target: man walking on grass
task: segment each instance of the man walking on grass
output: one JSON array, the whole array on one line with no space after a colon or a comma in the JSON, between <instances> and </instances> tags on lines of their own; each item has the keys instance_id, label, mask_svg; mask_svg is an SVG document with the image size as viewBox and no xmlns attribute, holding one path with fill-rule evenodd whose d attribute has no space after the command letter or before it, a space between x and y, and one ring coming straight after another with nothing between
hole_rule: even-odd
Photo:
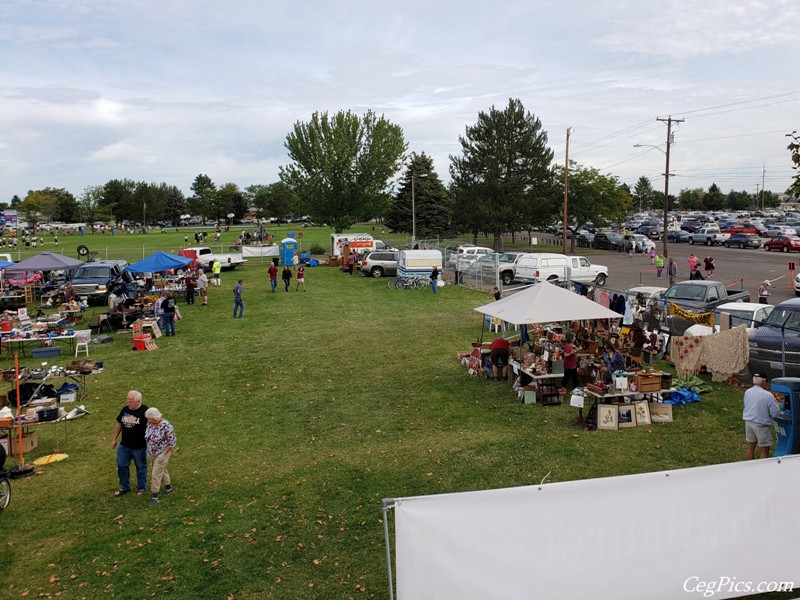
<instances>
[{"instance_id":1,"label":"man walking on grass","mask_svg":"<svg viewBox=\"0 0 800 600\"><path fill-rule=\"evenodd\" d=\"M244 280L240 279L235 287L233 288L234 300L233 318L237 318L237 310L239 313L239 318L243 318L244 309L244 305L242 296L242 292Z\"/></svg>"}]
</instances>

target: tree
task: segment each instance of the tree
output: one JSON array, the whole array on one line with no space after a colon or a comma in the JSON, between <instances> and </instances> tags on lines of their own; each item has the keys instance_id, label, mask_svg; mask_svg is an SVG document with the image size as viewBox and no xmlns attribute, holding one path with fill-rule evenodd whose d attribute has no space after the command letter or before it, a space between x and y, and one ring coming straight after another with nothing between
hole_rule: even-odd
<instances>
[{"instance_id":1,"label":"tree","mask_svg":"<svg viewBox=\"0 0 800 600\"><path fill-rule=\"evenodd\" d=\"M315 220L332 224L338 233L350 227L357 218L367 218L378 214L389 198L389 182L401 167L406 147L400 127L368 110L362 118L350 111L341 111L332 116L315 112L308 123L297 121L285 142L292 164L280 168L280 179L294 189Z\"/></svg>"},{"instance_id":2,"label":"tree","mask_svg":"<svg viewBox=\"0 0 800 600\"><path fill-rule=\"evenodd\" d=\"M792 169L796 171L791 185L786 191L787 194L795 196L795 197L800 196L800 137L796 130L786 136L791 138L791 142L787 147L791 154L791 159L793 164Z\"/></svg>"},{"instance_id":3,"label":"tree","mask_svg":"<svg viewBox=\"0 0 800 600\"><path fill-rule=\"evenodd\" d=\"M193 194L188 200L189 211L195 215L200 215L204 223L207 214L211 212L216 193L216 187L212 180L205 174L200 174L195 179L191 187Z\"/></svg>"},{"instance_id":4,"label":"tree","mask_svg":"<svg viewBox=\"0 0 800 600\"><path fill-rule=\"evenodd\" d=\"M174 225L177 225L180 221L180 217L187 211L187 204L186 199L182 191L175 186L167 186L164 192L164 208L163 217Z\"/></svg>"},{"instance_id":5,"label":"tree","mask_svg":"<svg viewBox=\"0 0 800 600\"><path fill-rule=\"evenodd\" d=\"M295 214L300 208L300 202L297 193L286 182L279 181L268 185L252 185L245 189L245 197L250 205L255 207L262 217L279 217L285 215Z\"/></svg>"},{"instance_id":6,"label":"tree","mask_svg":"<svg viewBox=\"0 0 800 600\"><path fill-rule=\"evenodd\" d=\"M684 188L679 192L678 199L679 205L682 210L697 210L702 208L705 191L701 188ZM660 197L663 199L663 192Z\"/></svg>"},{"instance_id":7,"label":"tree","mask_svg":"<svg viewBox=\"0 0 800 600\"><path fill-rule=\"evenodd\" d=\"M134 181L129 179L114 179L107 182L103 187L103 196L101 200L101 204L107 212L112 214L119 221L133 219L142 215L142 207L140 203L137 211L134 208L135 201L134 197L137 191L138 184Z\"/></svg>"},{"instance_id":8,"label":"tree","mask_svg":"<svg viewBox=\"0 0 800 600\"><path fill-rule=\"evenodd\" d=\"M591 222L597 227L604 227L623 221L632 204L632 199L628 188L620 183L616 177L603 175L595 168L587 168L571 163L569 181L568 212L568 222L578 227L587 222ZM563 175L556 179L561 182L563 188ZM563 199L563 190L559 193ZM575 236L572 236L573 248Z\"/></svg>"},{"instance_id":9,"label":"tree","mask_svg":"<svg viewBox=\"0 0 800 600\"><path fill-rule=\"evenodd\" d=\"M402 177L399 189L386 215L385 222L390 229L411 234L413 229L412 206L412 174L414 179L414 212L416 216L416 234L418 239L441 237L451 231L450 220L453 209L449 194L434 169L432 159L424 153L418 154L412 152L408 166Z\"/></svg>"},{"instance_id":10,"label":"tree","mask_svg":"<svg viewBox=\"0 0 800 600\"><path fill-rule=\"evenodd\" d=\"M12 209L18 207L18 206L22 201L22 199L16 194L12 196L11 200L10 205Z\"/></svg>"},{"instance_id":11,"label":"tree","mask_svg":"<svg viewBox=\"0 0 800 600\"><path fill-rule=\"evenodd\" d=\"M218 221L226 219L228 214L235 214L234 218L241 220L244 216L246 209L246 204L242 193L236 184L232 183L227 183L218 190L209 215L213 220Z\"/></svg>"},{"instance_id":12,"label":"tree","mask_svg":"<svg viewBox=\"0 0 800 600\"><path fill-rule=\"evenodd\" d=\"M706 210L720 210L724 207L725 201L725 197L717 185L714 182L708 189L708 190L704 195L702 200L703 206Z\"/></svg>"},{"instance_id":13,"label":"tree","mask_svg":"<svg viewBox=\"0 0 800 600\"><path fill-rule=\"evenodd\" d=\"M472 232L487 231L494 235L494 249L501 250L503 232L518 227L528 204L547 196L551 192L553 151L547 147L547 136L538 118L526 111L520 100L511 98L506 108L500 111L493 106L488 113L481 112L475 125L467 127L465 135L459 138L462 150L461 157L451 156L450 172L456 201L458 222Z\"/></svg>"},{"instance_id":14,"label":"tree","mask_svg":"<svg viewBox=\"0 0 800 600\"><path fill-rule=\"evenodd\" d=\"M735 211L749 209L756 206L757 198L748 192L746 191L737 191L731 190L727 193L725 204L727 209L728 208Z\"/></svg>"},{"instance_id":15,"label":"tree","mask_svg":"<svg viewBox=\"0 0 800 600\"><path fill-rule=\"evenodd\" d=\"M94 233L94 229L93 225L98 222L105 222L112 218L112 213L104 204L103 200L104 190L104 186L87 186L80 198L79 203L82 215L82 220L88 224L91 232Z\"/></svg>"},{"instance_id":16,"label":"tree","mask_svg":"<svg viewBox=\"0 0 800 600\"><path fill-rule=\"evenodd\" d=\"M639 212L655 208L652 205L652 200L654 196L654 191L650 181L646 176L641 176L637 182L633 192L633 198L638 204Z\"/></svg>"},{"instance_id":17,"label":"tree","mask_svg":"<svg viewBox=\"0 0 800 600\"><path fill-rule=\"evenodd\" d=\"M24 200L19 204L17 208L27 223L35 229L39 223L50 219L57 207L57 198L53 195L43 190L38 191L30 191Z\"/></svg>"}]
</instances>

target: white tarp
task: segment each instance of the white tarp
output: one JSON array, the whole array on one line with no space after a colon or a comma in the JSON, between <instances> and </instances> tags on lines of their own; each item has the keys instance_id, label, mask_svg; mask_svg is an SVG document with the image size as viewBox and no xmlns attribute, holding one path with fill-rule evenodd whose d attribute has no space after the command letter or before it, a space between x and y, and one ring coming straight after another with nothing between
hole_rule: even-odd
<instances>
[{"instance_id":1,"label":"white tarp","mask_svg":"<svg viewBox=\"0 0 800 600\"><path fill-rule=\"evenodd\" d=\"M738 597L762 591L775 591L779 582L792 582L800 588L800 562L796 558L800 535L800 521L796 513L800 500L800 455L664 472L505 489L400 499L395 501L397 600L488 600L574 599L582 598L622 600Z\"/></svg>"},{"instance_id":2,"label":"white tarp","mask_svg":"<svg viewBox=\"0 0 800 600\"><path fill-rule=\"evenodd\" d=\"M584 297L547 282L540 282L524 291L516 293L486 305L473 309L491 317L496 317L508 323L519 325L525 324L600 319L620 319L622 315Z\"/></svg>"},{"instance_id":3,"label":"white tarp","mask_svg":"<svg viewBox=\"0 0 800 600\"><path fill-rule=\"evenodd\" d=\"M241 248L242 256L245 258L264 257L279 256L280 249L280 245L270 245L268 246L242 246Z\"/></svg>"}]
</instances>

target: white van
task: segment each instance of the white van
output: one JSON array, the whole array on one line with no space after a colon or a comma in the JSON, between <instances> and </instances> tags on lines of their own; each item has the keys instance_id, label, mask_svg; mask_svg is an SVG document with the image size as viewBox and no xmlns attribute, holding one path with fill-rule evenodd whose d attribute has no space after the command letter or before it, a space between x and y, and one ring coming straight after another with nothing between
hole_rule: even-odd
<instances>
[{"instance_id":1,"label":"white van","mask_svg":"<svg viewBox=\"0 0 800 600\"><path fill-rule=\"evenodd\" d=\"M516 266L516 280L526 282L552 281L569 279L581 283L604 285L608 276L608 268L602 265L594 265L584 257L550 253L529 253L520 258Z\"/></svg>"}]
</instances>

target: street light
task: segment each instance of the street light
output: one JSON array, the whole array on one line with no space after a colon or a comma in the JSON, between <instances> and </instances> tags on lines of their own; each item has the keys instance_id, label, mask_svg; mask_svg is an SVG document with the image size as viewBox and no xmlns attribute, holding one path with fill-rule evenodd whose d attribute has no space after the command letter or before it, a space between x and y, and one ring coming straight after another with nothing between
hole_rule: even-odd
<instances>
[{"instance_id":1,"label":"street light","mask_svg":"<svg viewBox=\"0 0 800 600\"><path fill-rule=\"evenodd\" d=\"M668 227L668 206L669 175L669 144L666 151L658 146L646 144L634 144L634 148L643 147L650 147L658 150L666 155L665 184L663 210L663 255L665 259L668 258L668 241L667 237Z\"/></svg>"},{"instance_id":2,"label":"street light","mask_svg":"<svg viewBox=\"0 0 800 600\"><path fill-rule=\"evenodd\" d=\"M427 173L424 173L419 175L415 175L412 169L411 173L412 183L411 195L412 213L412 248L414 248L416 244L416 222L415 199L415 181L416 177L424 178L428 176Z\"/></svg>"}]
</instances>

